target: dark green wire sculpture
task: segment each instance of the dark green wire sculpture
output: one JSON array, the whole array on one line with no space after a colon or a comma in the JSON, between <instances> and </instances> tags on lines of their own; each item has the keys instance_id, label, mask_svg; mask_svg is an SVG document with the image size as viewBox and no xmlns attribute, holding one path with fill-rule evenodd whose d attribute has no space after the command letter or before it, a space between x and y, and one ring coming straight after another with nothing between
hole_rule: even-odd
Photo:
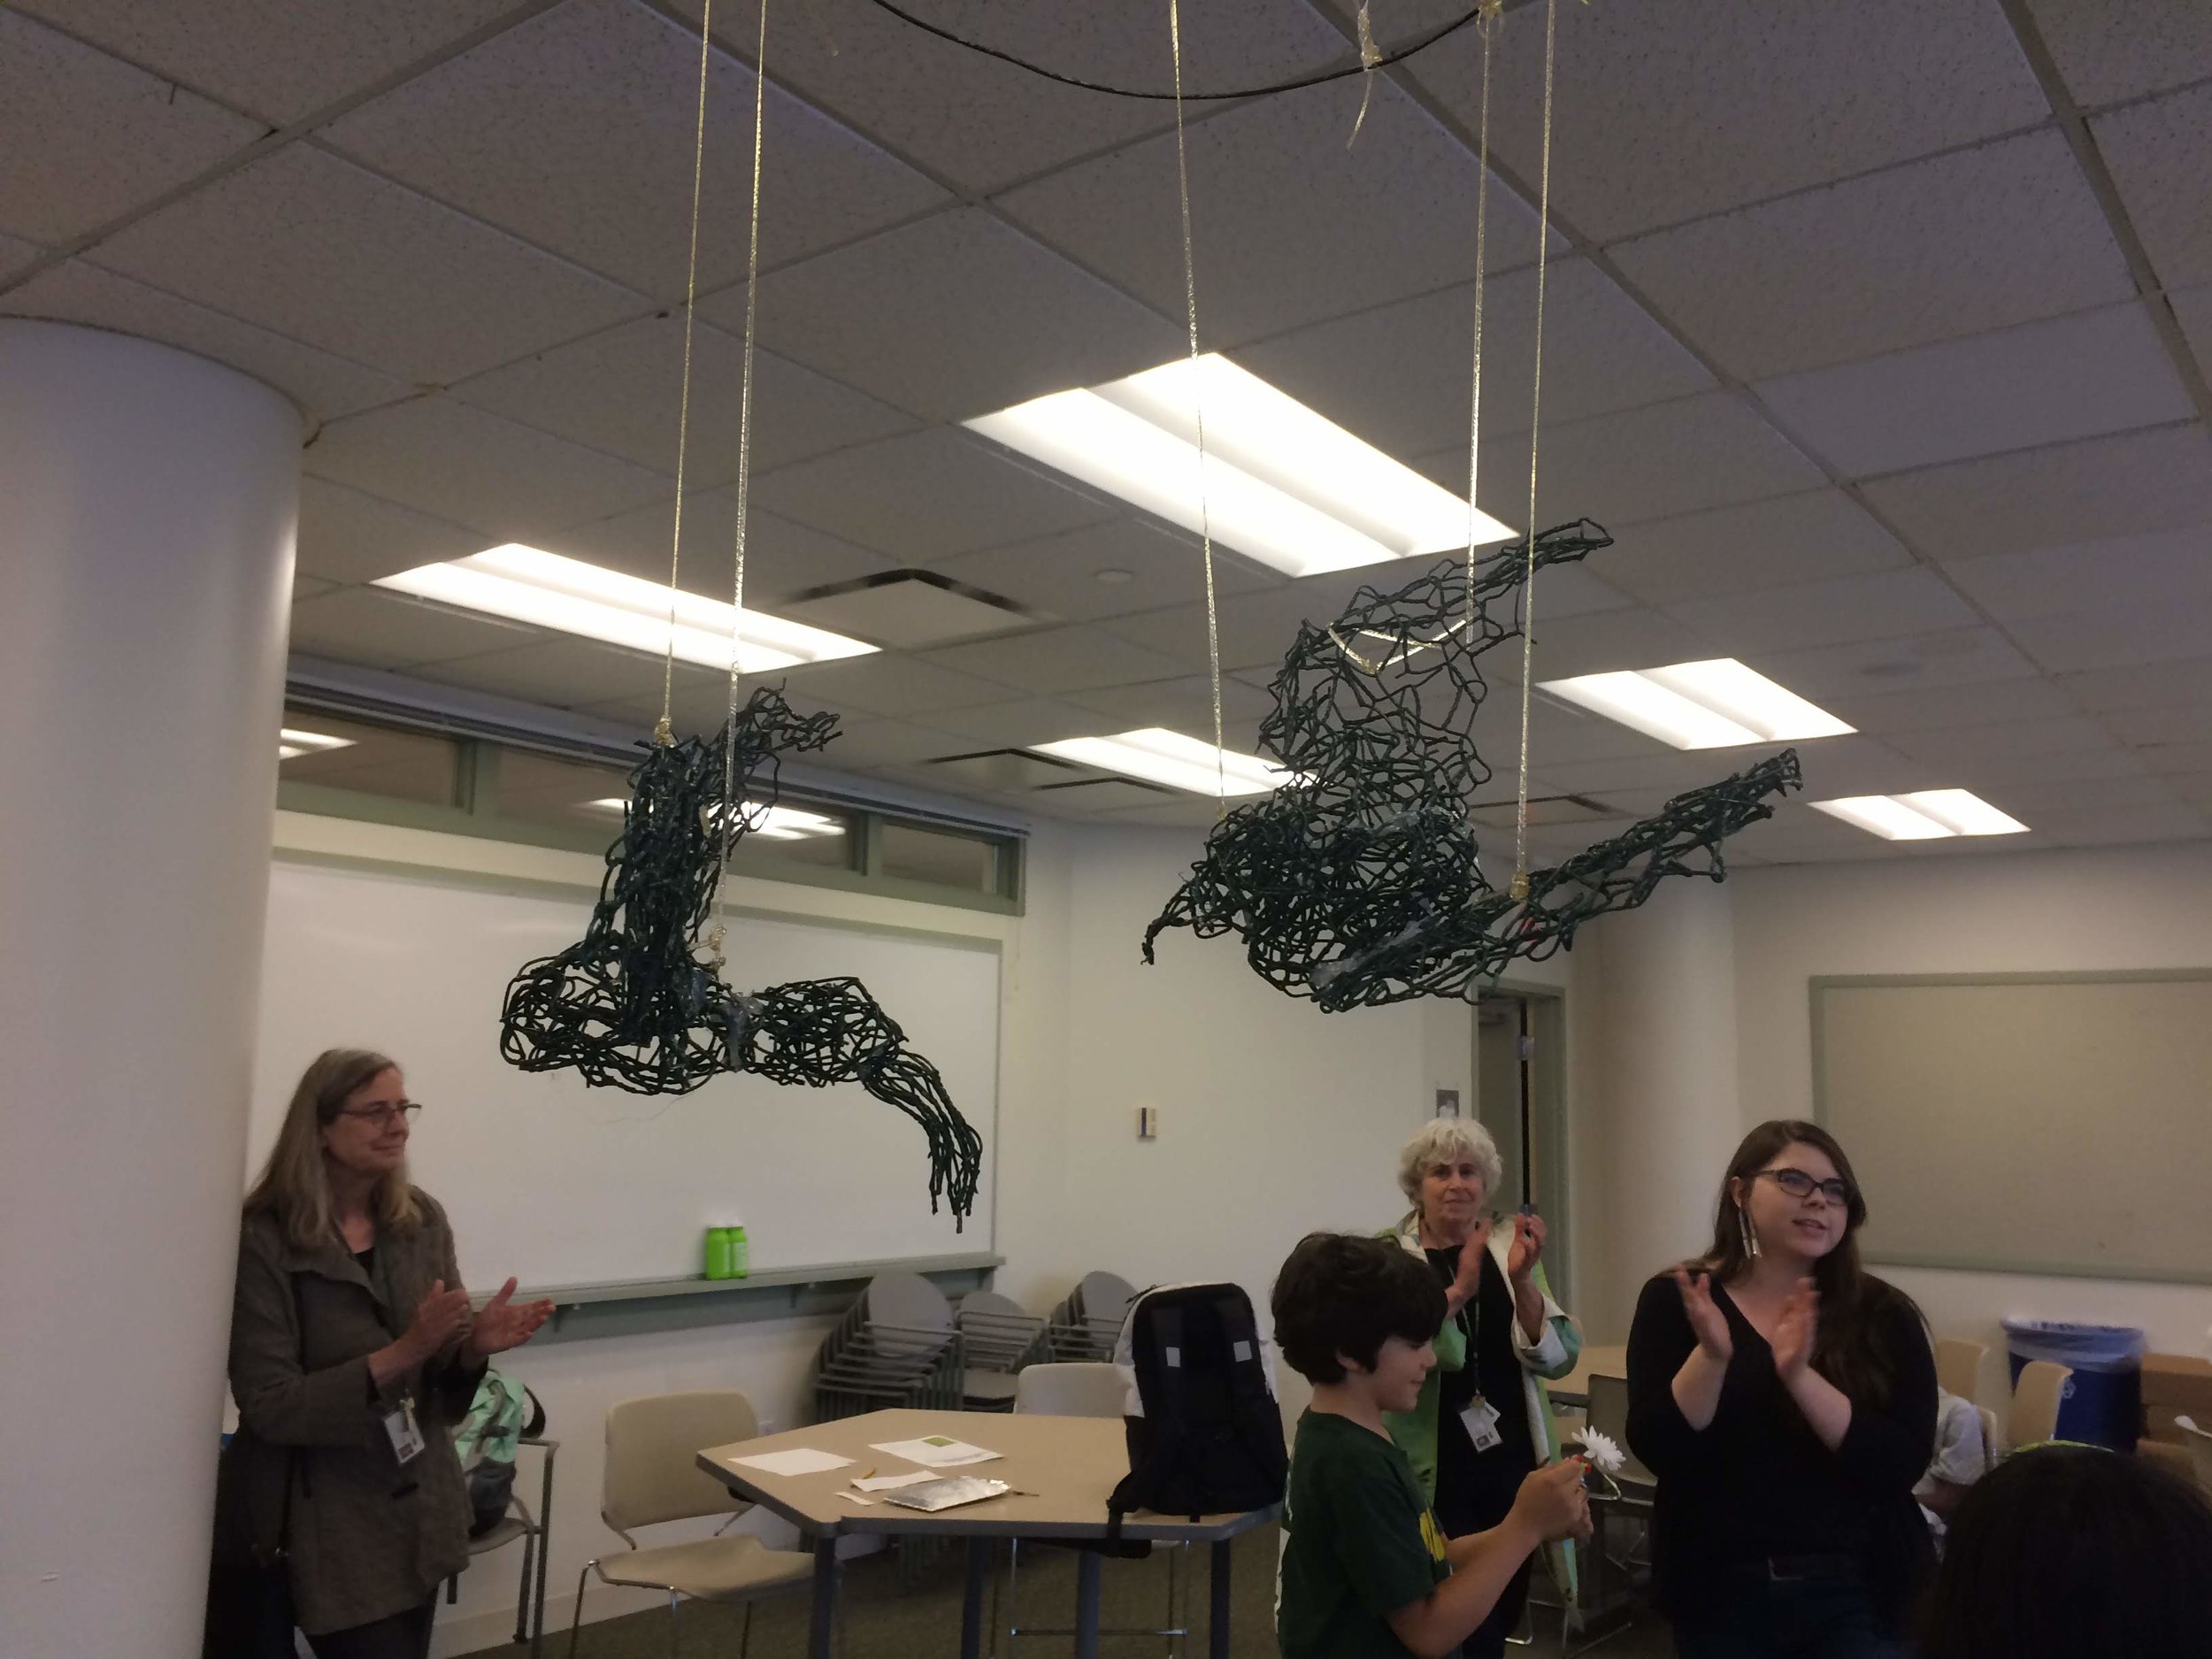
<instances>
[{"instance_id":1,"label":"dark green wire sculpture","mask_svg":"<svg viewBox=\"0 0 2212 1659\"><path fill-rule=\"evenodd\" d=\"M1162 931L1187 926L1201 938L1238 933L1253 970L1279 989L1333 1011L1438 995L1475 1000L1514 958L1540 960L1571 945L1577 929L1597 916L1640 905L1668 875L1724 876L1721 841L1773 812L1770 799L1799 784L1797 756L1788 749L1724 780L1675 796L1655 815L1556 865L1531 871L1525 900L1486 876L1466 808L1493 773L1475 749L1471 726L1486 694L1480 657L1522 630L1491 615L1492 603L1518 592L1532 568L1576 561L1612 541L1598 525L1582 519L1548 531L1496 551L1470 571L1463 561L1447 558L1395 592L1363 588L1334 624L1302 626L1271 688L1276 707L1260 728L1260 748L1294 775L1294 781L1228 812L1210 833L1204 855L1144 936L1148 964Z\"/></svg>"},{"instance_id":2,"label":"dark green wire sculpture","mask_svg":"<svg viewBox=\"0 0 2212 1659\"><path fill-rule=\"evenodd\" d=\"M689 1093L724 1071L754 1072L780 1084L819 1087L852 1079L920 1125L928 1142L932 1211L944 1197L960 1224L972 1213L980 1173L981 1140L955 1108L934 1066L905 1047L904 1033L856 979L794 982L749 994L735 994L719 976L718 943L702 947L721 860L778 796L776 776L780 754L820 749L836 735L835 714L796 715L778 689L760 687L720 734L650 745L632 775L622 833L605 853L606 872L585 938L555 956L527 963L510 983L503 1012L502 1054L526 1071L575 1069L591 1084L644 1094Z\"/></svg>"}]
</instances>

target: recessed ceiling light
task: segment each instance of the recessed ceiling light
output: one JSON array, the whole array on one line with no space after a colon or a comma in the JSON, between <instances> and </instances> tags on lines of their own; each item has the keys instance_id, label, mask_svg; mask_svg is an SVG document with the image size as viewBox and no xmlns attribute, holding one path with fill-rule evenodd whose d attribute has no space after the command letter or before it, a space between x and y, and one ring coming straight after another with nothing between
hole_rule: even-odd
<instances>
[{"instance_id":1,"label":"recessed ceiling light","mask_svg":"<svg viewBox=\"0 0 2212 1659\"><path fill-rule=\"evenodd\" d=\"M280 762L311 754L328 752L354 745L353 740L295 728L284 728L280 731Z\"/></svg>"},{"instance_id":2,"label":"recessed ceiling light","mask_svg":"<svg viewBox=\"0 0 2212 1659\"><path fill-rule=\"evenodd\" d=\"M1182 359L1099 387L1056 393L964 423L970 428L1135 504L1194 534L1206 527L1217 542L1294 577L1448 551L1468 544L1471 518L1467 502L1216 353L1196 359ZM1516 533L1487 514L1475 513L1471 529L1479 545L1507 541ZM1202 411L1205 455L1202 527L1197 421Z\"/></svg>"},{"instance_id":3,"label":"recessed ceiling light","mask_svg":"<svg viewBox=\"0 0 2212 1659\"><path fill-rule=\"evenodd\" d=\"M589 638L657 656L668 650L685 662L727 672L734 642L739 670L750 673L868 653L879 649L864 642L616 572L520 544L508 544L460 559L423 566L378 580L377 585L437 602Z\"/></svg>"},{"instance_id":4,"label":"recessed ceiling light","mask_svg":"<svg viewBox=\"0 0 2212 1659\"><path fill-rule=\"evenodd\" d=\"M1111 736L1077 738L1032 745L1037 752L1205 795L1264 794L1296 779L1290 772L1260 757L1226 750L1217 751L1214 746L1164 728L1142 728Z\"/></svg>"},{"instance_id":5,"label":"recessed ceiling light","mask_svg":"<svg viewBox=\"0 0 2212 1659\"><path fill-rule=\"evenodd\" d=\"M764 807L749 802L743 810L748 833L766 839L776 840L839 836L847 833L843 821L824 814L780 804ZM628 804L624 797L608 797L581 803L588 809L621 815Z\"/></svg>"},{"instance_id":6,"label":"recessed ceiling light","mask_svg":"<svg viewBox=\"0 0 2212 1659\"><path fill-rule=\"evenodd\" d=\"M1963 789L1940 789L1892 795L1868 795L1809 803L1814 808L1888 840L1912 840L2024 833L2030 827Z\"/></svg>"},{"instance_id":7,"label":"recessed ceiling light","mask_svg":"<svg viewBox=\"0 0 2212 1659\"><path fill-rule=\"evenodd\" d=\"M1540 688L1685 750L1847 734L1855 729L1734 659L1710 659L1647 670L1601 673L1539 683Z\"/></svg>"}]
</instances>

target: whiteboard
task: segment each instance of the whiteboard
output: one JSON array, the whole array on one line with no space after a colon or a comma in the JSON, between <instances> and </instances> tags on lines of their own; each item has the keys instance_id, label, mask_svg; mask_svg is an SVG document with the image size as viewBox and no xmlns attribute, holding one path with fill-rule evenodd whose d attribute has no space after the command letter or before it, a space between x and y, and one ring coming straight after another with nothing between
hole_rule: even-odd
<instances>
[{"instance_id":1,"label":"whiteboard","mask_svg":"<svg viewBox=\"0 0 2212 1659\"><path fill-rule=\"evenodd\" d=\"M1870 1259L1914 1265L2197 1283L2212 1280L2212 972L2108 974L1827 978L1811 981L1816 1116L1838 1136L1853 1162L1870 1209L1863 1244Z\"/></svg>"},{"instance_id":2,"label":"whiteboard","mask_svg":"<svg viewBox=\"0 0 2212 1659\"><path fill-rule=\"evenodd\" d=\"M248 1171L257 1171L302 1070L324 1048L357 1045L388 1053L402 1064L410 1094L425 1104L409 1146L411 1178L445 1205L456 1227L464 1276L480 1287L514 1273L529 1287L697 1276L704 1227L744 1224L756 1270L988 1250L991 1243L1001 965L995 943L731 913L726 977L740 990L803 979L856 975L942 1076L953 1101L984 1141L983 1185L964 1233L946 1210L930 1213L926 1144L921 1128L854 1082L824 1088L782 1087L748 1075L717 1078L689 1095L642 1097L586 1086L572 1072L525 1073L506 1064L497 1048L504 987L521 964L572 944L586 927L591 896L278 860L272 868Z\"/></svg>"}]
</instances>

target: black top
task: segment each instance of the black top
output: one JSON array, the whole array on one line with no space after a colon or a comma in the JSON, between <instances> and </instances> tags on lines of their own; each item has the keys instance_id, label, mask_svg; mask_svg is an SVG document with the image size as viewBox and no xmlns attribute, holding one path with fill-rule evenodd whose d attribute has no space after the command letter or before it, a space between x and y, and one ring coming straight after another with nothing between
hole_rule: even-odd
<instances>
[{"instance_id":1,"label":"black top","mask_svg":"<svg viewBox=\"0 0 2212 1659\"><path fill-rule=\"evenodd\" d=\"M1455 1317L1468 1337L1468 1363L1458 1371L1439 1371L1436 1512L1448 1537L1463 1536L1497 1525L1509 1511L1521 1484L1537 1465L1520 1362L1513 1346L1511 1327L1517 1314L1512 1292L1494 1257L1485 1251L1477 1296ZM1459 1416L1479 1393L1499 1412L1500 1446L1478 1453ZM1456 1276L1460 1252L1456 1247L1425 1252L1448 1291Z\"/></svg>"},{"instance_id":2,"label":"black top","mask_svg":"<svg viewBox=\"0 0 2212 1659\"><path fill-rule=\"evenodd\" d=\"M1626 1361L1631 1402L1626 1432L1632 1450L1657 1479L1653 1546L1657 1601L1671 1617L1693 1613L1731 1594L1732 1571L1775 1557L1840 1557L1856 1564L1885 1628L1897 1632L1933 1552L1911 1490L1932 1460L1936 1424L1936 1378L1932 1354L1917 1309L1902 1294L1878 1279L1867 1280L1873 1304L1867 1337L1887 1358L1893 1386L1881 1401L1854 1395L1850 1427L1833 1452L1819 1440L1776 1372L1771 1349L1720 1285L1712 1297L1728 1321L1734 1345L1714 1418L1703 1432L1692 1429L1672 1396L1671 1381L1697 1344L1672 1278L1663 1273L1645 1285L1634 1317Z\"/></svg>"}]
</instances>

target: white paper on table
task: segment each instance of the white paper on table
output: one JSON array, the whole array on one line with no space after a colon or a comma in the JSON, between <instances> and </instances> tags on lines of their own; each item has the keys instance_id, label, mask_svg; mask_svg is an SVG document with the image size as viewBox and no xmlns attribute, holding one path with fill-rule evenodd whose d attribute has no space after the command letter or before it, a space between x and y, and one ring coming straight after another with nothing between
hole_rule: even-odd
<instances>
[{"instance_id":1,"label":"white paper on table","mask_svg":"<svg viewBox=\"0 0 2212 1659\"><path fill-rule=\"evenodd\" d=\"M780 1476L794 1476L824 1471L850 1465L854 1459L813 1448L797 1448L781 1451L730 1459L732 1463Z\"/></svg>"},{"instance_id":2,"label":"white paper on table","mask_svg":"<svg viewBox=\"0 0 2212 1659\"><path fill-rule=\"evenodd\" d=\"M940 1478L926 1469L910 1472L879 1477L855 1479L850 1484L862 1492L872 1493L896 1489Z\"/></svg>"},{"instance_id":3,"label":"white paper on table","mask_svg":"<svg viewBox=\"0 0 2212 1659\"><path fill-rule=\"evenodd\" d=\"M998 1459L999 1454L944 1436L928 1436L920 1439L874 1445L872 1449L933 1468L957 1467Z\"/></svg>"}]
</instances>

